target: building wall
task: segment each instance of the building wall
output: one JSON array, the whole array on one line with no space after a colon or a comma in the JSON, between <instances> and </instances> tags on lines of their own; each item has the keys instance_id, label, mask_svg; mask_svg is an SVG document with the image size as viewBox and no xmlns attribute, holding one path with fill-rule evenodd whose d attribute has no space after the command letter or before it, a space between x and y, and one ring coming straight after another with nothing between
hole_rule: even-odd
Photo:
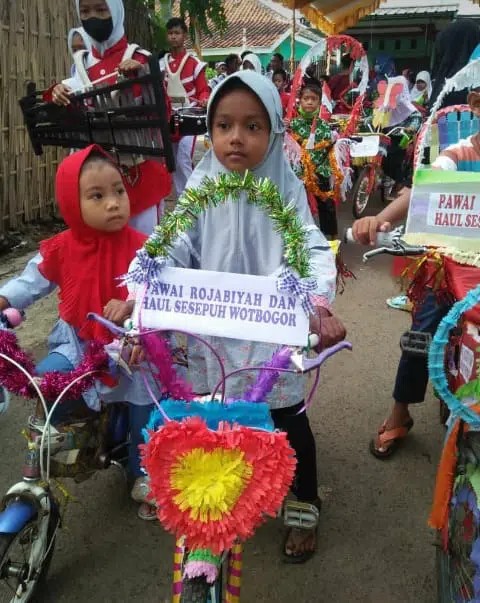
<instances>
[{"instance_id":1,"label":"building wall","mask_svg":"<svg viewBox=\"0 0 480 603\"><path fill-rule=\"evenodd\" d=\"M291 39L287 38L283 43L278 46L270 53L257 53L257 55L260 59L262 65L265 69L268 67L271 57L274 52L279 52L284 56L286 65L288 68L291 54ZM204 48L204 59L210 66L214 66L215 63L224 59L230 53L226 52L222 54L214 55L206 54L205 51L209 50ZM295 59L297 63L304 55L310 47L302 42L297 41L295 47ZM255 47L251 50L255 53Z\"/></svg>"}]
</instances>

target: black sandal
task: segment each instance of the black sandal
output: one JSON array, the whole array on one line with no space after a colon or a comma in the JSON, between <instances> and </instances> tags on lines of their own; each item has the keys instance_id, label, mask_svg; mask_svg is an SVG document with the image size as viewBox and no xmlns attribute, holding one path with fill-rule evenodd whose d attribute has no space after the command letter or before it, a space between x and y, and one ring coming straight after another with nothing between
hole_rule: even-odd
<instances>
[{"instance_id":1,"label":"black sandal","mask_svg":"<svg viewBox=\"0 0 480 603\"><path fill-rule=\"evenodd\" d=\"M304 531L306 538L313 533L316 541L319 518L322 502L318 497L313 503L308 503L291 500L287 501L284 506L284 522L287 528L282 547L282 555L284 563L293 564L303 564L313 557L316 552L316 547L312 550L308 550L298 554L291 554L287 553L287 544L293 530Z\"/></svg>"}]
</instances>

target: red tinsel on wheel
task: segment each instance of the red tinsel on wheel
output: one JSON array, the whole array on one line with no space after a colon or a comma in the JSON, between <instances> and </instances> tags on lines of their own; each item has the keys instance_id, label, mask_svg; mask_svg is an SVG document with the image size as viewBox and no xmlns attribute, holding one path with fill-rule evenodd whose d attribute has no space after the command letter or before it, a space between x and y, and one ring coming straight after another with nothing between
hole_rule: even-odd
<instances>
[{"instance_id":1,"label":"red tinsel on wheel","mask_svg":"<svg viewBox=\"0 0 480 603\"><path fill-rule=\"evenodd\" d=\"M92 341L88 346L81 362L76 368L66 374L55 371L49 372L40 377L36 378L40 389L46 400L51 401L55 400L65 388L77 378L90 372L100 373L102 381L109 386L115 385L115 381L108 375L108 357L102 344ZM36 398L37 394L28 377L4 358L0 357L0 385L4 387L9 391L24 398ZM0 330L0 354L7 356L19 364L31 375L35 376L35 364L31 355L22 350L18 344L16 334L8 330ZM68 399L75 399L79 397L88 389L93 386L95 379L99 378L99 374L87 376L74 385L68 392Z\"/></svg>"}]
</instances>

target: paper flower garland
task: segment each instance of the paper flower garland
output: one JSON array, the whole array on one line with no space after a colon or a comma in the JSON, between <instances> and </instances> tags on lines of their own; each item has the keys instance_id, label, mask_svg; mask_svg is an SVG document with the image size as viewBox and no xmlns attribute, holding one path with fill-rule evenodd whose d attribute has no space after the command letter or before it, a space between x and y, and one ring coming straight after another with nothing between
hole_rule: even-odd
<instances>
[{"instance_id":1,"label":"paper flower garland","mask_svg":"<svg viewBox=\"0 0 480 603\"><path fill-rule=\"evenodd\" d=\"M177 535L185 535L190 550L208 549L215 555L230 548L237 539L243 540L250 537L266 516L274 516L287 493L294 475L295 465L294 454L284 433L260 431L236 425L220 424L218 431L209 430L205 422L196 416L181 421L167 422L159 431L151 433L149 441L143 447L143 464L150 478L150 491L158 506L158 516L165 529Z\"/></svg>"}]
</instances>

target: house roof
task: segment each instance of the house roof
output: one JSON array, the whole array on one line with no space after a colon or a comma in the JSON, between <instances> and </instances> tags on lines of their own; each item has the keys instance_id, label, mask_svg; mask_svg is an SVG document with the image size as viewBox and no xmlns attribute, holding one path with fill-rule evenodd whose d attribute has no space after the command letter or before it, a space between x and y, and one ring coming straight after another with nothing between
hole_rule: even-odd
<instances>
[{"instance_id":1,"label":"house roof","mask_svg":"<svg viewBox=\"0 0 480 603\"><path fill-rule=\"evenodd\" d=\"M434 2L427 0L385 0L375 12L375 16L399 16L409 14L427 14L450 13L461 15L480 16L480 8L469 0L435 0Z\"/></svg>"},{"instance_id":2,"label":"house roof","mask_svg":"<svg viewBox=\"0 0 480 603\"><path fill-rule=\"evenodd\" d=\"M277 11L270 8L258 0L225 0L224 5L228 27L227 31L223 34L219 34L213 26L211 36L201 34L201 46L205 49L223 49L227 50L247 48L254 50L259 48L264 49L273 49L291 33L291 21ZM320 36L312 32L305 27L298 27L297 36L305 39L313 44L318 41ZM173 14L179 15L179 1L175 0L173 4Z\"/></svg>"}]
</instances>

